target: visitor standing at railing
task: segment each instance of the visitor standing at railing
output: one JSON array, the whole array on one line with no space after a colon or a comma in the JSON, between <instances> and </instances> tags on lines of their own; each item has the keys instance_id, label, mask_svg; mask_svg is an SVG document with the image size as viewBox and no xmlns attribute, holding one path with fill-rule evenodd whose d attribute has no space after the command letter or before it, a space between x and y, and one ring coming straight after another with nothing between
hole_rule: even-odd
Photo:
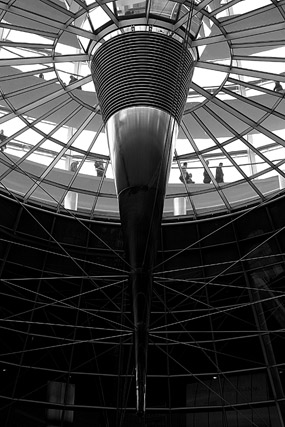
<instances>
[{"instance_id":1,"label":"visitor standing at railing","mask_svg":"<svg viewBox=\"0 0 285 427\"><path fill-rule=\"evenodd\" d=\"M276 81L275 84L274 91L277 92L281 92L283 93L284 91L282 86L280 82L278 81Z\"/></svg>"},{"instance_id":2,"label":"visitor standing at railing","mask_svg":"<svg viewBox=\"0 0 285 427\"><path fill-rule=\"evenodd\" d=\"M203 182L204 183L211 183L211 178L207 169L208 168L204 168L203 177L204 177ZM209 163L209 160L206 160L206 164L208 167Z\"/></svg>"},{"instance_id":3,"label":"visitor standing at railing","mask_svg":"<svg viewBox=\"0 0 285 427\"><path fill-rule=\"evenodd\" d=\"M181 167L181 174L179 178L182 183L187 183L188 179L188 175L189 177L187 170L187 162L184 162Z\"/></svg>"},{"instance_id":4,"label":"visitor standing at railing","mask_svg":"<svg viewBox=\"0 0 285 427\"><path fill-rule=\"evenodd\" d=\"M0 131L0 144L4 142L7 138L8 137L4 134L4 130L2 128ZM2 144L4 145L1 145L0 149L3 153L4 149L6 149L7 144Z\"/></svg>"},{"instance_id":5,"label":"visitor standing at railing","mask_svg":"<svg viewBox=\"0 0 285 427\"><path fill-rule=\"evenodd\" d=\"M216 174L215 178L217 183L223 183L224 181L224 173L222 168L224 163L220 162L218 167L216 169Z\"/></svg>"},{"instance_id":6,"label":"visitor standing at railing","mask_svg":"<svg viewBox=\"0 0 285 427\"><path fill-rule=\"evenodd\" d=\"M77 161L73 161L70 166L70 171L75 172L77 171L79 162Z\"/></svg>"},{"instance_id":7,"label":"visitor standing at railing","mask_svg":"<svg viewBox=\"0 0 285 427\"><path fill-rule=\"evenodd\" d=\"M94 164L96 171L98 177L102 177L104 174L104 164L102 160L96 160L94 163Z\"/></svg>"}]
</instances>

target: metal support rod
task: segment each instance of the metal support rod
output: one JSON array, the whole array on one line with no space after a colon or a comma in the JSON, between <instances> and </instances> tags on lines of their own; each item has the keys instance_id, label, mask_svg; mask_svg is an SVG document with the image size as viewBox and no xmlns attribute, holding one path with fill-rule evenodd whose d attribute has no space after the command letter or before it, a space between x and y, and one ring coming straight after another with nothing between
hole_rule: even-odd
<instances>
[{"instance_id":1,"label":"metal support rod","mask_svg":"<svg viewBox=\"0 0 285 427\"><path fill-rule=\"evenodd\" d=\"M267 324L262 305L263 304L259 302L260 298L259 289L249 290L250 297L253 303L253 311L256 323L259 330L261 332L260 337L260 341L264 357L266 363L267 369L268 374L271 385L274 398L279 417L281 427L284 427L285 404L284 399L284 394L282 385L276 364L275 357L270 337L267 326Z\"/></svg>"}]
</instances>

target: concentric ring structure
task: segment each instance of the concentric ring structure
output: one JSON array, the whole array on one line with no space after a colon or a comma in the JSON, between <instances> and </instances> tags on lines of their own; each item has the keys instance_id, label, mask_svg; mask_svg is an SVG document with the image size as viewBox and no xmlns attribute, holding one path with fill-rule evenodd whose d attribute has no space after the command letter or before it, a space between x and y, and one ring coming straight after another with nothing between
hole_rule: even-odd
<instances>
[{"instance_id":1,"label":"concentric ring structure","mask_svg":"<svg viewBox=\"0 0 285 427\"><path fill-rule=\"evenodd\" d=\"M188 46L181 43L164 34L143 31L139 32L133 31L113 38L103 44L96 52L92 60L91 69L107 133L111 159L119 202L120 215L128 263L130 264L130 281L135 330L134 334L135 350L137 409L138 414L145 414L148 335L151 310L152 288L152 273L155 261L165 194L178 126L181 120L193 71L193 59L188 50Z\"/></svg>"},{"instance_id":2,"label":"concentric ring structure","mask_svg":"<svg viewBox=\"0 0 285 427\"><path fill-rule=\"evenodd\" d=\"M180 2L160 0L0 0L0 194L0 427L28 426L119 427L165 426L284 427L284 372L285 186L285 71L284 66L285 0L200 0ZM103 73L91 64L103 60ZM139 403L136 398L136 363L138 377ZM145 416L141 420L135 413L145 407ZM144 403L144 386L147 373L147 395ZM156 162L160 168L152 181ZM221 162L223 175L215 173ZM186 170L192 180L183 179ZM148 248L143 255L137 248ZM131 201L140 198L140 205Z\"/></svg>"}]
</instances>

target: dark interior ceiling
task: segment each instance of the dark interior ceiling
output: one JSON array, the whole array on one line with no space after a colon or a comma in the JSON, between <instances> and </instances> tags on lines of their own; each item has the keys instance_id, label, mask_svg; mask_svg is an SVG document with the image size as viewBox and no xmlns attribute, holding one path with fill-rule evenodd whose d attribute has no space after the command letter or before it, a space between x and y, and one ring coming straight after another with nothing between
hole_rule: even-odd
<instances>
[{"instance_id":1,"label":"dark interior ceiling","mask_svg":"<svg viewBox=\"0 0 285 427\"><path fill-rule=\"evenodd\" d=\"M282 389L284 364L283 337L285 314L283 302L284 288L284 218L285 198L281 197L270 202L237 212L229 216L211 217L199 222L187 221L163 223L154 277L148 367L147 400L147 425L186 425L187 417L196 416L197 425L204 425L201 420L211 411L214 424L225 410L229 421L235 413L241 423L251 418L259 426L267 426L270 414L272 425L279 425L276 402L282 405L283 400L276 390L276 380ZM1 199L1 369L1 420L9 426L31 426L46 425L48 382L75 384L74 425L140 425L141 421L135 414L132 316L128 286L128 267L125 262L120 225L113 222L88 221L80 216L56 214L2 194ZM265 390L260 396L252 391L264 384Z\"/></svg>"}]
</instances>

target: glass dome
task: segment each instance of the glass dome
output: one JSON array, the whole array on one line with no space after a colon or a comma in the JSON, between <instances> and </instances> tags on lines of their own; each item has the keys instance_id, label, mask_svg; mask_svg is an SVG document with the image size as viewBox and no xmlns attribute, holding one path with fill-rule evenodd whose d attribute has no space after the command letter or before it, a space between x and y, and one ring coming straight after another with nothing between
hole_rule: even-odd
<instances>
[{"instance_id":1,"label":"glass dome","mask_svg":"<svg viewBox=\"0 0 285 427\"><path fill-rule=\"evenodd\" d=\"M102 2L68 0L40 1L16 0L12 5L7 1L2 7L1 34L0 120L3 133L1 140L0 166L1 185L4 190L23 197L26 202L32 201L62 211L68 210L77 211L89 217L100 216L119 217L118 206L106 136L89 66L92 55L100 45L110 38L127 31L150 31L161 32L182 41L186 40L196 61L194 72L175 149L166 195L163 215L165 219L183 215L194 219L208 214L230 212L236 208L261 201L279 193L284 188L284 102L283 87L285 83L284 64L284 7L282 2L268 0L232 1L209 0L180 3L169 1L138 2L131 0L106 1ZM181 177L185 169L193 175L189 184ZM216 169L222 163L223 183L216 176ZM204 183L204 169L210 176L210 183ZM95 169L99 162L101 170Z\"/></svg>"},{"instance_id":2,"label":"glass dome","mask_svg":"<svg viewBox=\"0 0 285 427\"><path fill-rule=\"evenodd\" d=\"M109 39L125 32L159 32L182 43L186 40L195 62L194 72L175 148L167 189L156 265L153 269L153 292L150 331L147 408L147 425L270 426L284 426L284 300L285 202L284 73L285 0L208 0L179 2L118 0L5 0L1 3L0 98L1 271L1 301L0 420L3 425L42 425L54 403L47 394L47 383L57 393L59 387L66 387L57 409L74 419L74 425L137 426L142 424L135 414L135 391L133 353L134 327L128 282L130 269L125 256L115 184L104 125L90 70L92 55ZM193 182L185 180L187 171Z\"/></svg>"}]
</instances>

